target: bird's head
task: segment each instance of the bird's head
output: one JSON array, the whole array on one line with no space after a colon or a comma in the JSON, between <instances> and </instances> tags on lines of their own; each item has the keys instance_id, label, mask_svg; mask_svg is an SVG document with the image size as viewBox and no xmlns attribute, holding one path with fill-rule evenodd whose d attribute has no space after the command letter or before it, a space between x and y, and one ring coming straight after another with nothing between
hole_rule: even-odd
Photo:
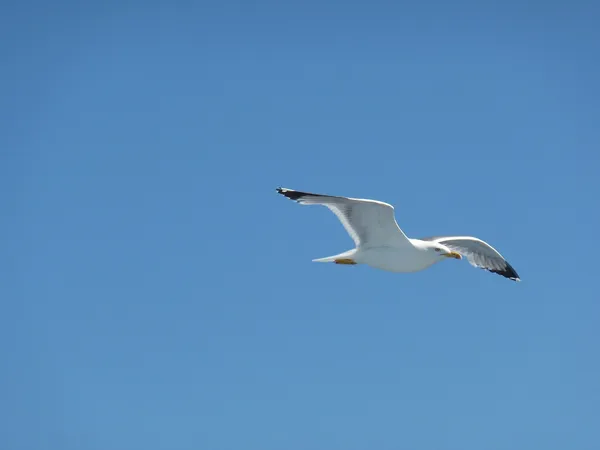
<instances>
[{"instance_id":1,"label":"bird's head","mask_svg":"<svg viewBox=\"0 0 600 450\"><path fill-rule=\"evenodd\" d=\"M437 255L438 258L443 259L447 258L462 259L462 255L441 244L434 242L427 242L427 251Z\"/></svg>"}]
</instances>

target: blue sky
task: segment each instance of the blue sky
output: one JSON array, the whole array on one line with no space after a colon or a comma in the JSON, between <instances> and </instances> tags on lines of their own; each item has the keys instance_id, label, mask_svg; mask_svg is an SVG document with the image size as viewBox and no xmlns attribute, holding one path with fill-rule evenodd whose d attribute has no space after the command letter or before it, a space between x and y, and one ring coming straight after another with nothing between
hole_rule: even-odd
<instances>
[{"instance_id":1,"label":"blue sky","mask_svg":"<svg viewBox=\"0 0 600 450\"><path fill-rule=\"evenodd\" d=\"M459 3L245 3L100 2L87 4L31 2L5 7L0 19L0 110L2 231L0 340L0 447L13 450L332 449L492 450L499 449L592 450L600 447L597 262L600 87L598 7L584 2L494 5ZM518 284L455 260L417 274L392 274L368 268L313 264L310 260L350 249L353 244L335 217L323 207L301 207L275 194L278 185L301 190L384 200L395 205L398 223L409 236L466 233L488 241L505 255L524 280Z\"/></svg>"}]
</instances>

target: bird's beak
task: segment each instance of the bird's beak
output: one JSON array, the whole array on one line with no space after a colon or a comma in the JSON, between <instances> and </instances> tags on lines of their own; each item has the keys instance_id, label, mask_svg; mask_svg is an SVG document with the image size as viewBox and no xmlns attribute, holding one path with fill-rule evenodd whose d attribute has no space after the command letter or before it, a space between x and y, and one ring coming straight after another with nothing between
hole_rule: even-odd
<instances>
[{"instance_id":1,"label":"bird's beak","mask_svg":"<svg viewBox=\"0 0 600 450\"><path fill-rule=\"evenodd\" d=\"M462 257L459 253L455 252L450 252L450 253L443 255L450 258L459 259L459 260L463 258Z\"/></svg>"}]
</instances>

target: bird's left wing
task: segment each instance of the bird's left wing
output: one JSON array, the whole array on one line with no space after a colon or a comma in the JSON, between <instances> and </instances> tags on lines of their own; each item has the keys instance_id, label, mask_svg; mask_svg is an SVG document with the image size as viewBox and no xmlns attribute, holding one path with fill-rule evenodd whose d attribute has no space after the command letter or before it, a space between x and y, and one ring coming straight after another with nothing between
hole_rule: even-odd
<instances>
[{"instance_id":1,"label":"bird's left wing","mask_svg":"<svg viewBox=\"0 0 600 450\"><path fill-rule=\"evenodd\" d=\"M326 206L336 215L354 241L357 247L370 247L396 245L412 245L399 227L395 219L393 207L386 203L374 200L359 199L303 192L285 188L278 188L277 192L290 199L306 205L317 204Z\"/></svg>"},{"instance_id":2,"label":"bird's left wing","mask_svg":"<svg viewBox=\"0 0 600 450\"><path fill-rule=\"evenodd\" d=\"M433 241L442 244L466 257L473 266L498 274L515 281L521 281L515 270L504 258L499 252L490 245L483 241L477 238L469 236L438 236L434 237L420 238L424 241Z\"/></svg>"}]
</instances>

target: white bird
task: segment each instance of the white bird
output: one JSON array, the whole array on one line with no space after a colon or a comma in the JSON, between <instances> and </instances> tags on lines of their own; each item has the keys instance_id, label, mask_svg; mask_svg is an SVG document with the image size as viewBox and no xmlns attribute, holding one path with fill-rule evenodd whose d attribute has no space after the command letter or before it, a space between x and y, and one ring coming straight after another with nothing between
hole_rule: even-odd
<instances>
[{"instance_id":1,"label":"white bird","mask_svg":"<svg viewBox=\"0 0 600 450\"><path fill-rule=\"evenodd\" d=\"M349 265L364 264L380 269L393 272L415 272L423 270L438 262L451 258L460 259L465 256L472 265L503 276L515 281L520 281L518 274L499 252L485 242L477 238L468 236L443 236L414 239L408 238L399 227L395 219L393 205L374 200L359 199L302 192L284 188L277 188L277 192L292 200L305 205L324 205L336 215L356 244L355 248L337 255L313 260L317 262L330 262Z\"/></svg>"}]
</instances>

